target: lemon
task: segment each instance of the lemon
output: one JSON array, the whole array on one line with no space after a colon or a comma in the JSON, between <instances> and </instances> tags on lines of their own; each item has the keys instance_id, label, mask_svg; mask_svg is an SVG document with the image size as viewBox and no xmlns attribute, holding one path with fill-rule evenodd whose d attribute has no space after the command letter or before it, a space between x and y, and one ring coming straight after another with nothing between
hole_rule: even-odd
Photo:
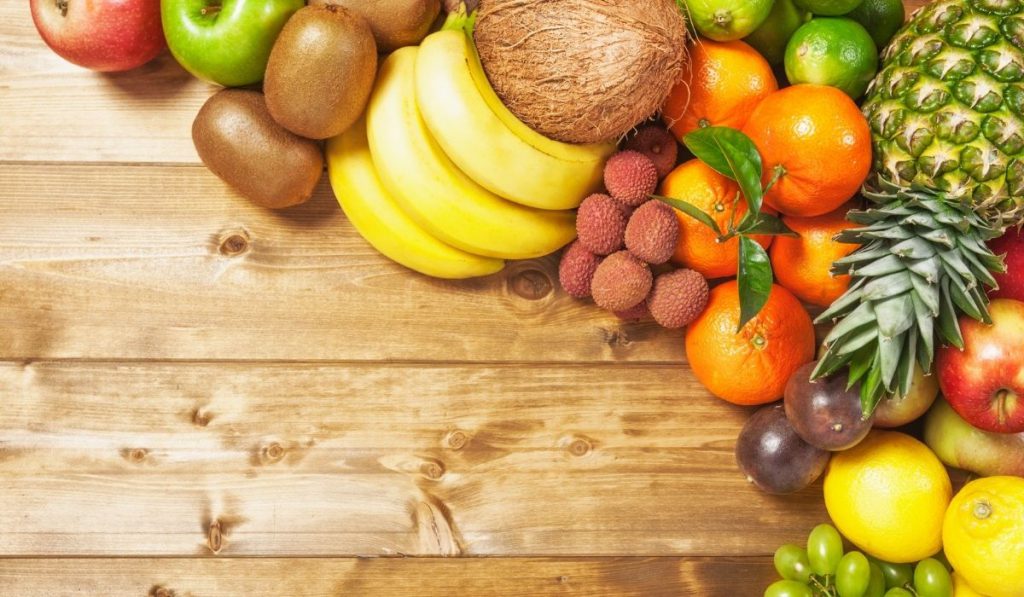
<instances>
[{"instance_id":1,"label":"lemon","mask_svg":"<svg viewBox=\"0 0 1024 597\"><path fill-rule=\"evenodd\" d=\"M951 576L953 583L953 592L952 597L985 597L975 591L974 591L956 571L952 571Z\"/></svg>"},{"instance_id":2,"label":"lemon","mask_svg":"<svg viewBox=\"0 0 1024 597\"><path fill-rule=\"evenodd\" d=\"M894 563L908 563L927 558L937 553L942 547L943 518L952 495L951 481L944 466L925 444L904 433L874 430L863 441L852 448L833 455L824 475L824 495L826 508L833 522L840 532L863 551L878 559Z\"/></svg>"},{"instance_id":3,"label":"lemon","mask_svg":"<svg viewBox=\"0 0 1024 597\"><path fill-rule=\"evenodd\" d=\"M953 499L946 513L943 529L943 537L949 562L957 572L975 591L994 597L1019 597L1024 595L1024 477L996 476L974 480L965 485Z\"/></svg>"}]
</instances>

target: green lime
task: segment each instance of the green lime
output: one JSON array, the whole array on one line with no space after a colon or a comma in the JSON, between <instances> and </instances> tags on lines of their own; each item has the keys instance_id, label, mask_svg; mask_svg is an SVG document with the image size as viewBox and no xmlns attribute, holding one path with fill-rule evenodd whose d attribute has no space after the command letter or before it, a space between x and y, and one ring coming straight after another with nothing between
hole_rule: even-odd
<instances>
[{"instance_id":1,"label":"green lime","mask_svg":"<svg viewBox=\"0 0 1024 597\"><path fill-rule=\"evenodd\" d=\"M750 34L762 24L768 16L772 8L773 0L685 0L690 19L697 31L703 36L716 41L728 41L740 39Z\"/></svg>"},{"instance_id":2,"label":"green lime","mask_svg":"<svg viewBox=\"0 0 1024 597\"><path fill-rule=\"evenodd\" d=\"M875 42L877 49L881 52L891 39L902 26L906 16L902 0L864 0L861 4L846 16L860 23L870 34Z\"/></svg>"},{"instance_id":3,"label":"green lime","mask_svg":"<svg viewBox=\"0 0 1024 597\"><path fill-rule=\"evenodd\" d=\"M862 25L846 18L815 18L801 26L793 35L787 45L784 61L787 78L792 84L807 83L833 86L843 91L856 101L863 94L878 68L878 52L872 39Z\"/></svg>"},{"instance_id":4,"label":"green lime","mask_svg":"<svg viewBox=\"0 0 1024 597\"><path fill-rule=\"evenodd\" d=\"M826 16L837 16L844 15L855 9L860 4L862 0L795 0L796 6L817 15Z\"/></svg>"},{"instance_id":5,"label":"green lime","mask_svg":"<svg viewBox=\"0 0 1024 597\"><path fill-rule=\"evenodd\" d=\"M772 9L767 18L759 27L743 40L748 43L764 56L773 67L783 64L786 45L793 33L809 18L810 14L797 8L791 0L775 0Z\"/></svg>"}]
</instances>

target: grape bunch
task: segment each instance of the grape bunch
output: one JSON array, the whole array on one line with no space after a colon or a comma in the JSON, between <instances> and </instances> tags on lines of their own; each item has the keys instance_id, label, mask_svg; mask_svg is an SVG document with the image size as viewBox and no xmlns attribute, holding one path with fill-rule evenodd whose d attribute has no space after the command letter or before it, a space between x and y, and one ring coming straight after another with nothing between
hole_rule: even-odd
<instances>
[{"instance_id":1,"label":"grape bunch","mask_svg":"<svg viewBox=\"0 0 1024 597\"><path fill-rule=\"evenodd\" d=\"M952 580L946 565L934 558L925 559L914 565L889 563L869 557L859 551L844 552L842 537L832 524L820 524L809 533L806 549L794 544L787 544L778 548L774 555L774 566L783 579L769 585L763 597L952 597Z\"/></svg>"}]
</instances>

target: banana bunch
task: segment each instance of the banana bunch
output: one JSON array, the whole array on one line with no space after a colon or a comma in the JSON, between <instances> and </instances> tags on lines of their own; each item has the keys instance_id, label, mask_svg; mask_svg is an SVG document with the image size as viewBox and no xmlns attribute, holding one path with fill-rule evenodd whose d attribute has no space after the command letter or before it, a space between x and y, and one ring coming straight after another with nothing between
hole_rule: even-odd
<instances>
[{"instance_id":1,"label":"banana bunch","mask_svg":"<svg viewBox=\"0 0 1024 597\"><path fill-rule=\"evenodd\" d=\"M488 83L470 37L463 27L447 27L426 37L421 45L396 49L382 64L364 118L327 144L328 171L334 193L347 217L363 237L382 254L411 269L435 277L456 279L487 275L501 270L506 259L524 259L548 255L575 238L575 207L600 185L603 164L615 149L614 144L572 145L548 139L521 122L506 108Z\"/></svg>"}]
</instances>

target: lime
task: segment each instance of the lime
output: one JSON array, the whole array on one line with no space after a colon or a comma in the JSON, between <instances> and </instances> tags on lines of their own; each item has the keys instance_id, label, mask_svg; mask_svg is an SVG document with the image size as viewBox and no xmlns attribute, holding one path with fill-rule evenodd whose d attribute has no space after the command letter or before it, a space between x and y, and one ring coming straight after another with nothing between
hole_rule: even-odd
<instances>
[{"instance_id":1,"label":"lime","mask_svg":"<svg viewBox=\"0 0 1024 597\"><path fill-rule=\"evenodd\" d=\"M777 66L783 63L786 45L792 34L809 18L810 14L795 7L792 0L775 0L772 9L767 18L759 27L743 40L749 44L765 57L772 66Z\"/></svg>"},{"instance_id":2,"label":"lime","mask_svg":"<svg viewBox=\"0 0 1024 597\"><path fill-rule=\"evenodd\" d=\"M690 19L697 31L703 36L716 41L729 41L741 39L754 31L766 20L772 8L773 0L685 0Z\"/></svg>"},{"instance_id":3,"label":"lime","mask_svg":"<svg viewBox=\"0 0 1024 597\"><path fill-rule=\"evenodd\" d=\"M877 49L881 52L903 24L906 16L902 0L864 0L861 4L846 16L860 23L870 34L875 42Z\"/></svg>"},{"instance_id":4,"label":"lime","mask_svg":"<svg viewBox=\"0 0 1024 597\"><path fill-rule=\"evenodd\" d=\"M817 15L826 16L837 16L844 15L855 9L860 4L862 0L795 0L796 6Z\"/></svg>"},{"instance_id":5,"label":"lime","mask_svg":"<svg viewBox=\"0 0 1024 597\"><path fill-rule=\"evenodd\" d=\"M792 84L807 83L834 86L856 100L863 94L878 68L878 52L870 35L858 22L845 18L815 18L801 26L793 35L786 47L784 62L787 77Z\"/></svg>"}]
</instances>

